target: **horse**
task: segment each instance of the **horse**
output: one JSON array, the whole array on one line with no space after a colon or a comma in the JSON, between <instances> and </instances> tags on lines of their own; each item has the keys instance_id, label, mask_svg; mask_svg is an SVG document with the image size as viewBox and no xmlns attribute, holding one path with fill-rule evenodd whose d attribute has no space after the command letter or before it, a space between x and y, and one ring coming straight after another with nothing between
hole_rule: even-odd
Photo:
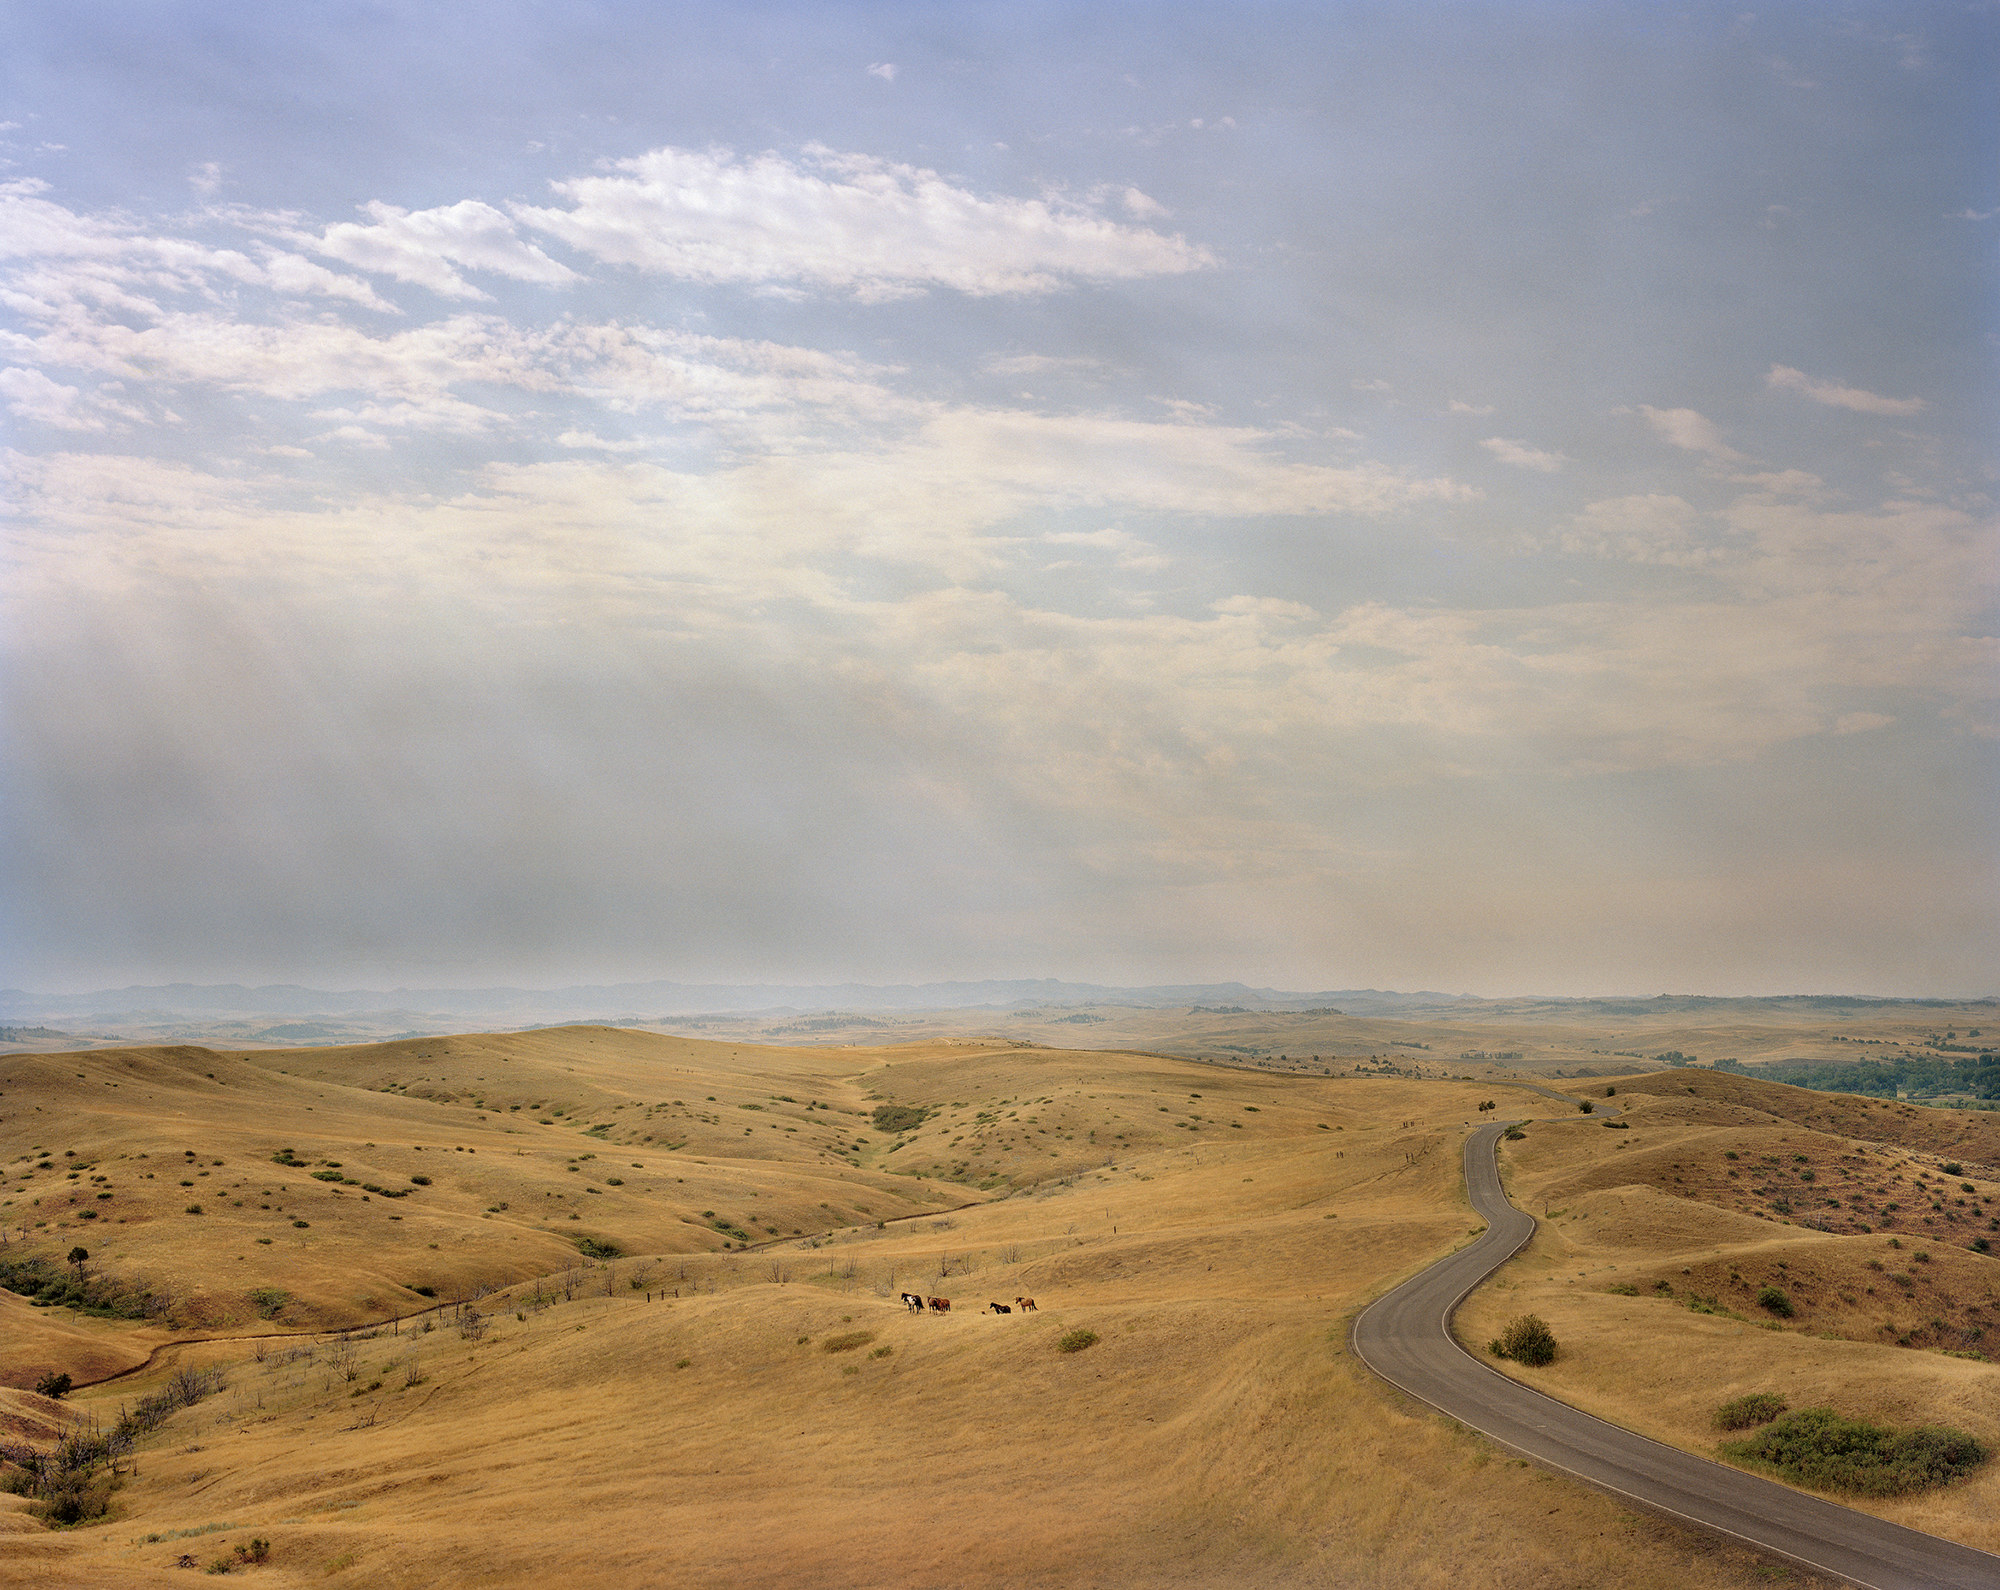
<instances>
[{"instance_id":1,"label":"horse","mask_svg":"<svg viewBox=\"0 0 2000 1590\"><path fill-rule=\"evenodd\" d=\"M1010 1314L1014 1311L1010 1305L994 1302L988 1304L991 1311L997 1314Z\"/></svg>"},{"instance_id":2,"label":"horse","mask_svg":"<svg viewBox=\"0 0 2000 1590\"><path fill-rule=\"evenodd\" d=\"M1023 1313L1038 1311L1035 1299L1028 1297L1016 1297L1015 1302L1016 1307Z\"/></svg>"},{"instance_id":3,"label":"horse","mask_svg":"<svg viewBox=\"0 0 2000 1590\"><path fill-rule=\"evenodd\" d=\"M934 1313L942 1314L950 1311L951 1304L949 1299L933 1297L928 1300L928 1307Z\"/></svg>"},{"instance_id":4,"label":"horse","mask_svg":"<svg viewBox=\"0 0 2000 1590\"><path fill-rule=\"evenodd\" d=\"M918 1295L905 1292L900 1294L902 1301L909 1312L921 1312L924 1307L924 1299Z\"/></svg>"}]
</instances>

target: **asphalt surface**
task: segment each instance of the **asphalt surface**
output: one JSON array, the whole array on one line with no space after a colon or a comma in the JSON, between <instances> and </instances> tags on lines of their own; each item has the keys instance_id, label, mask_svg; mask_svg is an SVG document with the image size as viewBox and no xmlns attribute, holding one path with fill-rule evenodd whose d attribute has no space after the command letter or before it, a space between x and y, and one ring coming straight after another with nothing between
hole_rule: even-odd
<instances>
[{"instance_id":1,"label":"asphalt surface","mask_svg":"<svg viewBox=\"0 0 2000 1590\"><path fill-rule=\"evenodd\" d=\"M2000 1590L2000 1557L1884 1521L1758 1476L1685 1453L1588 1415L1496 1372L1460 1347L1451 1337L1450 1320L1467 1294L1530 1240L1537 1222L1506 1200L1496 1162L1496 1144L1506 1122L1479 1127L1466 1141L1463 1164L1472 1208L1489 1226L1478 1240L1385 1295L1356 1317L1349 1344L1373 1372L1405 1392L1540 1465L1564 1473L1649 1511L1697 1526L1820 1574L1874 1590Z\"/></svg>"}]
</instances>

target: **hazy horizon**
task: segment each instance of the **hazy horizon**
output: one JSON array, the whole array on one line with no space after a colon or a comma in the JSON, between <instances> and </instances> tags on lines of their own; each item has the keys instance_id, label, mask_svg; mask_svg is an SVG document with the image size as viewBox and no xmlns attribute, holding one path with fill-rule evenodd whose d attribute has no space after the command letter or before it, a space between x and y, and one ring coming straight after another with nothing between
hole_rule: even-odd
<instances>
[{"instance_id":1,"label":"hazy horizon","mask_svg":"<svg viewBox=\"0 0 2000 1590\"><path fill-rule=\"evenodd\" d=\"M636 981L872 985L1014 977L1594 997L1832 993L1981 998L2000 984L2000 767L1996 767L1994 244L2000 221L2000 35L1991 6L1315 5L671 5L257 8L10 3L0 120L0 465L10 506L0 608L0 986L85 990L165 983L544 988Z\"/></svg>"}]
</instances>

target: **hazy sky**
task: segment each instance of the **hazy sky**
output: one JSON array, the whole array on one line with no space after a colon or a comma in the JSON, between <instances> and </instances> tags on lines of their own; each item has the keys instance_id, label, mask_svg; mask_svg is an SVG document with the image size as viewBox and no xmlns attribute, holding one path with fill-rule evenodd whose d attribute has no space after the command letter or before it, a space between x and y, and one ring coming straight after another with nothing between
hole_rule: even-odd
<instances>
[{"instance_id":1,"label":"hazy sky","mask_svg":"<svg viewBox=\"0 0 2000 1590\"><path fill-rule=\"evenodd\" d=\"M377 982L1038 976L1532 992L2000 992L1994 473L2000 18L1992 4L764 4L113 4L0 2L0 384L10 518L0 590L0 982L47 990L169 978Z\"/></svg>"}]
</instances>

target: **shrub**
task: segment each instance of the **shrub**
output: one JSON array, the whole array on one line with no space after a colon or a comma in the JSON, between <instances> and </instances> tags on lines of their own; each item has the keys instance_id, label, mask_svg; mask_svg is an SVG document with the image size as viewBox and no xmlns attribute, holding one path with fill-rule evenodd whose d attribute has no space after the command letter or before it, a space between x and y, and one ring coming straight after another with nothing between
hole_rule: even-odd
<instances>
[{"instance_id":1,"label":"shrub","mask_svg":"<svg viewBox=\"0 0 2000 1590\"><path fill-rule=\"evenodd\" d=\"M1533 1367L1546 1366L1557 1356L1558 1344L1549 1326L1538 1315L1521 1315L1510 1321L1500 1336L1489 1344L1489 1350L1497 1357L1508 1359Z\"/></svg>"},{"instance_id":2,"label":"shrub","mask_svg":"<svg viewBox=\"0 0 2000 1590\"><path fill-rule=\"evenodd\" d=\"M422 1186L427 1186L431 1185L431 1178L427 1175L419 1173L412 1175L409 1179L413 1185Z\"/></svg>"},{"instance_id":3,"label":"shrub","mask_svg":"<svg viewBox=\"0 0 2000 1590\"><path fill-rule=\"evenodd\" d=\"M1923 1426L1899 1431L1837 1416L1831 1408L1817 1406L1785 1415L1748 1440L1723 1445L1724 1455L1738 1461L1769 1467L1794 1483L1877 1496L1901 1495L1953 1482L1987 1460L1989 1455L1973 1435L1949 1427Z\"/></svg>"},{"instance_id":4,"label":"shrub","mask_svg":"<svg viewBox=\"0 0 2000 1590\"><path fill-rule=\"evenodd\" d=\"M1784 1318L1794 1317L1795 1307L1785 1292L1776 1286L1766 1285L1759 1290L1755 1300L1758 1305L1774 1315Z\"/></svg>"},{"instance_id":5,"label":"shrub","mask_svg":"<svg viewBox=\"0 0 2000 1590\"><path fill-rule=\"evenodd\" d=\"M1509 1128L1504 1134L1505 1139L1509 1141L1519 1141L1525 1139L1526 1133L1517 1128Z\"/></svg>"},{"instance_id":6,"label":"shrub","mask_svg":"<svg viewBox=\"0 0 2000 1590\"><path fill-rule=\"evenodd\" d=\"M1768 1423L1786 1411L1788 1405L1784 1398L1773 1392L1748 1394L1731 1400L1718 1407L1713 1417L1716 1428L1727 1431L1737 1431Z\"/></svg>"},{"instance_id":7,"label":"shrub","mask_svg":"<svg viewBox=\"0 0 2000 1590\"><path fill-rule=\"evenodd\" d=\"M45 1375L38 1380L34 1388L37 1393L46 1397L59 1398L64 1396L72 1389L73 1383L72 1377L66 1372L56 1372Z\"/></svg>"},{"instance_id":8,"label":"shrub","mask_svg":"<svg viewBox=\"0 0 2000 1590\"><path fill-rule=\"evenodd\" d=\"M1058 1339L1056 1346L1058 1351L1067 1354L1081 1351L1095 1344L1100 1339L1096 1333L1088 1329L1076 1329L1066 1333Z\"/></svg>"},{"instance_id":9,"label":"shrub","mask_svg":"<svg viewBox=\"0 0 2000 1590\"><path fill-rule=\"evenodd\" d=\"M836 1334L825 1339L821 1345L821 1350L830 1354L835 1354L855 1350L876 1341L876 1332L863 1330Z\"/></svg>"},{"instance_id":10,"label":"shrub","mask_svg":"<svg viewBox=\"0 0 2000 1590\"><path fill-rule=\"evenodd\" d=\"M435 1286L427 1285L417 1285L408 1289L419 1295L428 1298L434 1298L436 1294Z\"/></svg>"},{"instance_id":11,"label":"shrub","mask_svg":"<svg viewBox=\"0 0 2000 1590\"><path fill-rule=\"evenodd\" d=\"M619 1256L622 1250L618 1245L607 1239L586 1235L579 1235L573 1239L579 1251L587 1257L599 1259L611 1259Z\"/></svg>"},{"instance_id":12,"label":"shrub","mask_svg":"<svg viewBox=\"0 0 2000 1590\"><path fill-rule=\"evenodd\" d=\"M1956 1161L1945 1161L1942 1168L1947 1175L1958 1176L1963 1174L1962 1164Z\"/></svg>"},{"instance_id":13,"label":"shrub","mask_svg":"<svg viewBox=\"0 0 2000 1590\"><path fill-rule=\"evenodd\" d=\"M877 1131L895 1134L907 1132L922 1124L931 1112L920 1106L886 1104L873 1109L872 1120Z\"/></svg>"},{"instance_id":14,"label":"shrub","mask_svg":"<svg viewBox=\"0 0 2000 1590\"><path fill-rule=\"evenodd\" d=\"M1578 1107L1580 1113L1587 1115L1593 1113L1595 1107L1591 1101L1585 1100L1579 1102Z\"/></svg>"}]
</instances>

